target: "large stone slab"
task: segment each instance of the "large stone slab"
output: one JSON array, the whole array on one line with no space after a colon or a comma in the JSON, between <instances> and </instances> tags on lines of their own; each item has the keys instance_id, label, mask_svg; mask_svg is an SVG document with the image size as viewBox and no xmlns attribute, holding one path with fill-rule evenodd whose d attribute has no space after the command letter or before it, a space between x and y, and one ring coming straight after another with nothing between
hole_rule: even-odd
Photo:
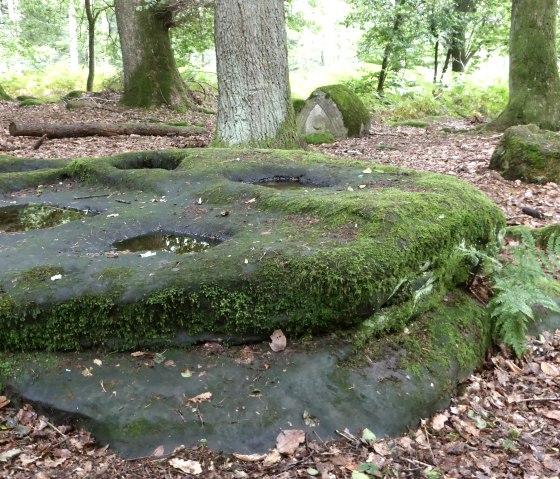
<instances>
[{"instance_id":1,"label":"large stone slab","mask_svg":"<svg viewBox=\"0 0 560 479\"><path fill-rule=\"evenodd\" d=\"M246 151L205 149L134 153L99 159L80 159L67 163L0 158L0 206L13 208L0 214L14 219L14 205L50 205L89 213L79 219L66 218L59 226L0 233L0 345L3 350L41 349L73 350L90 346L121 348L197 341L202 334L268 336L276 327L291 335L307 335L351 327L368 318L368 325L381 331L397 329L442 296L449 288L466 280L468 266L456 250L462 242L484 248L504 222L502 214L490 200L468 185L453 178L357 162L347 162L300 151ZM141 252L118 252L114 243L148 234L184 236L210 244L205 251L180 254L159 250L152 256L140 257ZM42 226L32 213L26 227Z\"/></svg>"},{"instance_id":2,"label":"large stone slab","mask_svg":"<svg viewBox=\"0 0 560 479\"><path fill-rule=\"evenodd\" d=\"M506 179L520 179L524 181L537 183L560 182L560 135L556 132L541 130L537 125L522 125L511 127L506 130L491 159L490 168L499 171Z\"/></svg>"}]
</instances>

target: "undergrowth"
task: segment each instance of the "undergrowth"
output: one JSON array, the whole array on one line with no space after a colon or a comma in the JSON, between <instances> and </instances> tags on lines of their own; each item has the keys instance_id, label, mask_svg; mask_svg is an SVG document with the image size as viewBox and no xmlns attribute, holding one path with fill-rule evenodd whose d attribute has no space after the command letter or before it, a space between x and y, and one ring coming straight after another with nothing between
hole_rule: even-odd
<instances>
[{"instance_id":1,"label":"undergrowth","mask_svg":"<svg viewBox=\"0 0 560 479\"><path fill-rule=\"evenodd\" d=\"M455 79L451 84L435 84L421 80L394 82L387 85L382 96L376 92L376 74L369 74L358 79L349 79L344 83L356 92L370 109L374 111L377 119L398 122L414 119L423 119L429 117L450 116L460 118L469 118L478 117L489 119L496 117L506 106L508 98L508 89L506 84L493 85L485 87L477 85L469 79Z\"/></svg>"},{"instance_id":2,"label":"undergrowth","mask_svg":"<svg viewBox=\"0 0 560 479\"><path fill-rule=\"evenodd\" d=\"M519 243L511 245L507 250L510 256L509 260L500 263L490 255L473 248L461 247L461 252L477 267L482 266L485 273L491 278L494 296L488 305L493 322L493 333L495 341L511 347L517 356L521 357L526 351L526 336L529 324L535 320L535 307L539 306L555 312L560 312L560 305L557 301L560 297L560 282L554 279L560 274L560 235L553 234L548 239L544 250L537 247L534 237L528 231L521 231Z\"/></svg>"}]
</instances>

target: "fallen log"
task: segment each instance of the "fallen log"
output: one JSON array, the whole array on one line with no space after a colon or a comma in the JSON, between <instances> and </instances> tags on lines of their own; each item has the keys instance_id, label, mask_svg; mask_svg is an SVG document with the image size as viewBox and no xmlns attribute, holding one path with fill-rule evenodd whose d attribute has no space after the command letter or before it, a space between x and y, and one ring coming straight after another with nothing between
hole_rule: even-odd
<instances>
[{"instance_id":1,"label":"fallen log","mask_svg":"<svg viewBox=\"0 0 560 479\"><path fill-rule=\"evenodd\" d=\"M116 124L94 123L54 124L47 124L21 123L11 122L9 126L9 133L13 136L22 136L41 137L45 135L48 139L59 138L71 138L93 136L103 136L107 137L114 136L135 134L145 136L179 136L186 137L196 135L209 133L202 128L190 127L182 127L160 124Z\"/></svg>"}]
</instances>

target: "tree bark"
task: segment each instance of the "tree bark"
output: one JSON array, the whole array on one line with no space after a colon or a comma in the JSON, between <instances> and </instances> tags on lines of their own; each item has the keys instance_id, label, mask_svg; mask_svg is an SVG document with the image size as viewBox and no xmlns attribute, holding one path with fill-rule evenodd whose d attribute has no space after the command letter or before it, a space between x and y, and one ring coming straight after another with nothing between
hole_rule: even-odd
<instances>
[{"instance_id":1,"label":"tree bark","mask_svg":"<svg viewBox=\"0 0 560 479\"><path fill-rule=\"evenodd\" d=\"M129 135L133 134L145 136L191 136L208 133L205 130L194 128L172 126L168 125L146 124L114 124L92 123L76 123L67 125L55 124L38 124L18 123L12 122L9 126L9 133L13 136L23 136L40 137L45 135L49 138L69 138L93 136L107 136Z\"/></svg>"},{"instance_id":2,"label":"tree bark","mask_svg":"<svg viewBox=\"0 0 560 479\"><path fill-rule=\"evenodd\" d=\"M79 68L78 45L77 25L76 18L76 14L74 0L68 0L68 36L69 42L70 64L70 68L72 72L76 72Z\"/></svg>"},{"instance_id":3,"label":"tree bark","mask_svg":"<svg viewBox=\"0 0 560 479\"><path fill-rule=\"evenodd\" d=\"M93 85L95 74L95 24L96 18L93 13L92 6L92 0L85 0L85 9L88 26L88 74L86 86L86 91L91 92L93 91Z\"/></svg>"},{"instance_id":4,"label":"tree bark","mask_svg":"<svg viewBox=\"0 0 560 479\"><path fill-rule=\"evenodd\" d=\"M455 0L454 5L456 20L451 36L451 42L450 49L452 64L452 71L454 72L463 73L470 58L467 53L466 36L468 21L467 14L475 11L477 0Z\"/></svg>"},{"instance_id":5,"label":"tree bark","mask_svg":"<svg viewBox=\"0 0 560 479\"><path fill-rule=\"evenodd\" d=\"M124 76L124 92L121 102L127 105L138 107L148 107L160 105L168 105L176 108L180 108L190 104L185 86L179 74L173 54L169 32L173 14L169 9L146 6L142 0L115 0L115 9L118 29L121 42Z\"/></svg>"},{"instance_id":6,"label":"tree bark","mask_svg":"<svg viewBox=\"0 0 560 479\"><path fill-rule=\"evenodd\" d=\"M286 33L283 0L217 0L215 7L215 39L217 62L218 86L217 144L232 146L249 146L291 148L296 146L296 136L295 118L290 96Z\"/></svg>"},{"instance_id":7,"label":"tree bark","mask_svg":"<svg viewBox=\"0 0 560 479\"><path fill-rule=\"evenodd\" d=\"M499 129L505 129L511 126L534 123L544 129L556 131L560 129L560 81L557 63L556 46L556 21L558 9L557 0L512 0L512 11L509 52L509 101L507 107L490 126Z\"/></svg>"}]
</instances>

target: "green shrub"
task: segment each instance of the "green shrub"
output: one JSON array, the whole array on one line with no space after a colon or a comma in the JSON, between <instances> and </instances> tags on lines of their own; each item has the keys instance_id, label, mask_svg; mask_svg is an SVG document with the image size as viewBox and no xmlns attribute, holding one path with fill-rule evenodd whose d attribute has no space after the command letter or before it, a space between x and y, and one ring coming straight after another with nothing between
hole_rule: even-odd
<instances>
[{"instance_id":1,"label":"green shrub","mask_svg":"<svg viewBox=\"0 0 560 479\"><path fill-rule=\"evenodd\" d=\"M296 115L304 108L306 100L299 98L295 98L293 99L292 100L292 104Z\"/></svg>"}]
</instances>

